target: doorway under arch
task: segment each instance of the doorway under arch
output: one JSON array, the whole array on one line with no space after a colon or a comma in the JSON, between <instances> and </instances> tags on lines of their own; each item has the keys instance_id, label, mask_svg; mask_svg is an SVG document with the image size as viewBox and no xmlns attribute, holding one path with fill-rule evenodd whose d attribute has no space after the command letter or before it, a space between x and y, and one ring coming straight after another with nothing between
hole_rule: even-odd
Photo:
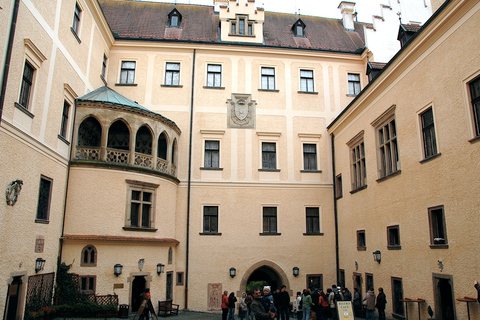
<instances>
[{"instance_id":1,"label":"doorway under arch","mask_svg":"<svg viewBox=\"0 0 480 320\"><path fill-rule=\"evenodd\" d=\"M240 288L240 292L246 292L247 284L253 281L265 281L271 288L272 292L278 288L279 290L283 284L291 294L292 291L289 284L288 278L283 269L276 264L270 261L264 260L266 261L261 261L251 266L244 274L241 281Z\"/></svg>"}]
</instances>

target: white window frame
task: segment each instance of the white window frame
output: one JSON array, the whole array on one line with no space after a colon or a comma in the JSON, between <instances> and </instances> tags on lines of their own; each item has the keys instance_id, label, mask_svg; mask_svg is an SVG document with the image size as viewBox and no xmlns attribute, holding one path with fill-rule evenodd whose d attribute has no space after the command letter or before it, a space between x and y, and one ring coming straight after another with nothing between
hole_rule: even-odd
<instances>
[{"instance_id":1,"label":"white window frame","mask_svg":"<svg viewBox=\"0 0 480 320\"><path fill-rule=\"evenodd\" d=\"M224 88L222 87L223 81L223 64L219 63L207 63L206 68L206 86L204 87L211 88ZM209 74L218 75L219 73L220 77L220 81L219 85L215 85L215 82L216 76L214 76L213 81L213 85L209 85ZM220 72L210 71L209 70L209 66L219 66L220 68Z\"/></svg>"},{"instance_id":2,"label":"white window frame","mask_svg":"<svg viewBox=\"0 0 480 320\"><path fill-rule=\"evenodd\" d=\"M135 59L131 59L125 58L127 59L122 59L118 62L120 62L119 67L119 80L118 84L123 85L134 85L136 84L135 79L136 81L137 71L137 60ZM122 82L122 78L123 64L125 62L131 62L135 63L135 67L133 70L133 78L133 82L128 82L128 71L127 72L127 77L125 80L125 82ZM124 69L127 70L132 70L132 69Z\"/></svg>"},{"instance_id":3,"label":"white window frame","mask_svg":"<svg viewBox=\"0 0 480 320\"><path fill-rule=\"evenodd\" d=\"M347 95L350 96L355 96L359 94L361 92L362 88L361 76L360 73L356 72L348 72L347 75L348 92ZM349 80L350 75L358 76L358 82L356 81L350 81L350 78ZM356 88L355 84L358 83L358 92L356 92ZM351 84L352 82L353 86L351 87L350 83Z\"/></svg>"},{"instance_id":4,"label":"white window frame","mask_svg":"<svg viewBox=\"0 0 480 320\"><path fill-rule=\"evenodd\" d=\"M176 61L168 61L166 62L165 63L165 70L164 85L167 86L180 86L181 74L181 63ZM170 64L174 64L179 66L178 71L176 70L168 69L168 65ZM170 72L172 73L171 79L171 83L168 83L167 80L167 73ZM175 72L178 72L178 83L175 83L174 78L175 78L174 75Z\"/></svg>"},{"instance_id":5,"label":"white window frame","mask_svg":"<svg viewBox=\"0 0 480 320\"><path fill-rule=\"evenodd\" d=\"M314 69L306 68L303 68L299 69L299 92L306 93L315 93L315 71ZM302 77L302 72L310 72L312 73L312 77L310 78ZM305 90L302 90L302 83L303 79L306 79L306 86ZM311 82L312 87L311 90L309 89L308 81L309 79L312 83Z\"/></svg>"},{"instance_id":6,"label":"white window frame","mask_svg":"<svg viewBox=\"0 0 480 320\"><path fill-rule=\"evenodd\" d=\"M260 86L261 90L271 91L275 91L276 89L276 68L271 66L261 66L260 69ZM269 69L269 70L273 69L273 75L264 75L263 73L264 69ZM267 77L267 86L265 87L263 87L263 80L264 76ZM273 89L271 88L269 88L270 80L273 76Z\"/></svg>"}]
</instances>

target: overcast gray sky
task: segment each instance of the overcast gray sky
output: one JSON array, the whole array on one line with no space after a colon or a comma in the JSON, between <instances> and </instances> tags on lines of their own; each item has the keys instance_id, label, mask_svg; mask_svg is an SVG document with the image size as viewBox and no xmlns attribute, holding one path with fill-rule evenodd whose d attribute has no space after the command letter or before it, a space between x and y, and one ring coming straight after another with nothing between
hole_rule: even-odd
<instances>
[{"instance_id":1,"label":"overcast gray sky","mask_svg":"<svg viewBox=\"0 0 480 320\"><path fill-rule=\"evenodd\" d=\"M256 6L263 6L267 12L268 11L291 13L296 13L300 8L300 14L334 18L341 19L341 14L338 5L340 4L341 0L256 0ZM371 22L373 14L380 14L380 0L348 0L356 3L356 9L358 13L358 21L365 22ZM177 0L176 3L184 3L209 5L213 5L213 0ZM167 2L174 3L174 0L156 0L159 2ZM238 0L242 2L246 0ZM382 1L388 3L387 0Z\"/></svg>"}]
</instances>

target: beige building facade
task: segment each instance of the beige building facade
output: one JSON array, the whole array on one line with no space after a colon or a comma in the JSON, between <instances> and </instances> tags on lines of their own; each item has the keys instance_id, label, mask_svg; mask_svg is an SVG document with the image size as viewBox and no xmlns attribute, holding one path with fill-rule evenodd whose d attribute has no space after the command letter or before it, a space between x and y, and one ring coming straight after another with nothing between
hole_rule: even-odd
<instances>
[{"instance_id":1,"label":"beige building facade","mask_svg":"<svg viewBox=\"0 0 480 320\"><path fill-rule=\"evenodd\" d=\"M444 99L435 95L441 94L469 105L468 90L458 93L446 77L441 80L452 92L428 86L423 98L404 94L413 80L430 84L431 64L445 60L443 45L448 48L465 89L477 74L454 54L469 26L475 27L478 1L449 1L409 45L402 49L375 81L367 86L368 50L365 43L365 24L355 22L350 1L339 4L343 20L266 12L252 1L215 1L209 6L106 0L21 1L12 3L0 0L2 67L11 53L0 118L1 184L7 188L8 202L0 208L1 245L0 298L7 319L21 319L35 298L34 289L42 286L51 300L58 263L65 263L79 278L79 288L83 293L113 294L133 312L138 309L140 292L149 287L154 302L170 299L188 310L220 312L220 296L224 290L241 295L249 282L264 280L275 289L285 284L291 295L305 288L328 287L337 282L364 290L371 277L389 293L400 284L406 298L424 298L433 308L443 304L432 285L455 286L454 298L470 294L456 289L472 287L474 269L468 280L459 274L475 261L472 254L459 253L476 248L473 237L455 238L464 223L451 222L454 202L474 220L474 199L467 201L462 192L475 183L475 174L465 170L457 192L441 193L441 182L426 197L414 197L414 191L427 189L427 177L441 169L458 180L459 174L447 169L464 163L453 150L468 148L474 163L474 133L460 149L450 129L443 143L438 130L438 156L409 170L407 154L414 159L413 140L417 139L418 123L402 127L405 146L398 142L402 173L350 193L346 186L350 178L350 152L364 136L368 143L366 123L384 124L384 119L397 119L401 103L415 110L402 107L402 119L419 117L432 106L436 120L440 116ZM420 249L425 237L414 237L426 216L412 214L421 207L434 216L443 209L448 231L448 244ZM402 231L402 250L383 249L379 230L393 225ZM403 209L405 202L411 203L410 218L381 218L385 206L391 211ZM345 193L335 199L334 184L341 173ZM352 246L363 229L368 251ZM452 302L458 319L465 315L465 302ZM394 206L379 194L402 192ZM469 113L466 105L463 113L443 117L460 123ZM14 40L8 38L17 4L18 14ZM424 266L425 256L438 261L421 273L413 272ZM373 261L370 251L382 250L382 264ZM350 213L360 211L369 223L364 225ZM402 183L386 189L370 190L401 179ZM387 312L399 313L388 295ZM443 165L425 170L426 166L444 161ZM421 312L426 315L426 303L422 303ZM371 192L367 200L360 197Z\"/></svg>"}]
</instances>

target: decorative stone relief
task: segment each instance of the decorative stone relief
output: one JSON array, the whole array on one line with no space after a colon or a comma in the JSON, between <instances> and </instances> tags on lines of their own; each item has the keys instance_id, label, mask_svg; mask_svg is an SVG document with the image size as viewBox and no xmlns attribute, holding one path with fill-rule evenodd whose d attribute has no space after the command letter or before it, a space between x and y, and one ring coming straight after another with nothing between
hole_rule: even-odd
<instances>
[{"instance_id":1,"label":"decorative stone relief","mask_svg":"<svg viewBox=\"0 0 480 320\"><path fill-rule=\"evenodd\" d=\"M253 129L255 128L256 112L256 101L251 99L251 94L232 94L232 99L228 99L227 102L228 105L227 124L229 128L248 128Z\"/></svg>"},{"instance_id":2,"label":"decorative stone relief","mask_svg":"<svg viewBox=\"0 0 480 320\"><path fill-rule=\"evenodd\" d=\"M139 259L138 263L138 267L140 271L142 271L144 267L145 263L145 259L141 258L143 259Z\"/></svg>"},{"instance_id":3,"label":"decorative stone relief","mask_svg":"<svg viewBox=\"0 0 480 320\"><path fill-rule=\"evenodd\" d=\"M16 202L22 188L23 182L24 181L20 179L16 179L18 180L11 181L8 185L5 192L6 196L6 201L7 205L12 206L14 206Z\"/></svg>"},{"instance_id":4,"label":"decorative stone relief","mask_svg":"<svg viewBox=\"0 0 480 320\"><path fill-rule=\"evenodd\" d=\"M211 311L217 311L221 310L222 289L222 284L220 283L209 283L208 286L208 310Z\"/></svg>"}]
</instances>

